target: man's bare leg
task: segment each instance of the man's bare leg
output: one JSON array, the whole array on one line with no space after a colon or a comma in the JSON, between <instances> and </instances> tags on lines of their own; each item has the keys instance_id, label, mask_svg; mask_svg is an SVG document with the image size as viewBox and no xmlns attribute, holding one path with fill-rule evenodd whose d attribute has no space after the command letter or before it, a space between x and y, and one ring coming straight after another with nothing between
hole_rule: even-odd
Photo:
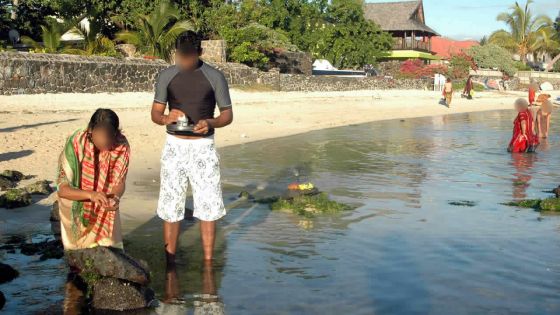
<instances>
[{"instance_id":1,"label":"man's bare leg","mask_svg":"<svg viewBox=\"0 0 560 315\"><path fill-rule=\"evenodd\" d=\"M215 221L200 221L200 230L204 255L204 260L212 260L213 256L214 243L215 237Z\"/></svg>"},{"instance_id":2,"label":"man's bare leg","mask_svg":"<svg viewBox=\"0 0 560 315\"><path fill-rule=\"evenodd\" d=\"M175 264L175 258L178 239L180 228L180 222L170 222L164 221L163 231L164 233L164 241L165 245L166 259L168 264Z\"/></svg>"}]
</instances>

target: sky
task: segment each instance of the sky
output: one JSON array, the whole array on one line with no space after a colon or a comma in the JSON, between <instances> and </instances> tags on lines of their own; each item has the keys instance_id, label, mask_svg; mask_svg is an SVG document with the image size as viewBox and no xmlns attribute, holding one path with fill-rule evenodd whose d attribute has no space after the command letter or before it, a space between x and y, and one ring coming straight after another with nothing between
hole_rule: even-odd
<instances>
[{"instance_id":1,"label":"sky","mask_svg":"<svg viewBox=\"0 0 560 315\"><path fill-rule=\"evenodd\" d=\"M506 27L503 22L496 21L496 16L500 13L508 10L508 8L516 2L513 0L423 0L426 20L426 24L442 35L448 37L458 40L471 39L479 40L485 35L490 35L493 31ZM557 16L560 9L560 0L535 0L530 7L534 14L545 14L554 19ZM394 2L394 0L365 0L368 2ZM521 6L525 6L525 0L518 0Z\"/></svg>"}]
</instances>

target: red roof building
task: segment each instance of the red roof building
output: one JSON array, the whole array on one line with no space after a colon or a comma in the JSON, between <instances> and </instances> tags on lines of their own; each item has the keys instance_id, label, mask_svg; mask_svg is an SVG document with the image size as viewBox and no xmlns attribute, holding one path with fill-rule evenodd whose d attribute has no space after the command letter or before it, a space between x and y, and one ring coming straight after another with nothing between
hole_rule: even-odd
<instances>
[{"instance_id":1,"label":"red roof building","mask_svg":"<svg viewBox=\"0 0 560 315\"><path fill-rule=\"evenodd\" d=\"M457 54L473 46L479 45L479 41L471 40L458 41L447 38L437 36L432 38L432 47L431 45L432 50L435 54L443 59L450 59L452 54Z\"/></svg>"}]
</instances>

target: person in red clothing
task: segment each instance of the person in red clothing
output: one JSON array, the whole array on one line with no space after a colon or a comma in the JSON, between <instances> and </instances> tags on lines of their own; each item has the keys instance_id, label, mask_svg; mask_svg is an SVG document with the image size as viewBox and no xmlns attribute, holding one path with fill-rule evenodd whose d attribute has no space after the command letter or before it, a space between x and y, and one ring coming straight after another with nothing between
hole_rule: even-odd
<instances>
[{"instance_id":1,"label":"person in red clothing","mask_svg":"<svg viewBox=\"0 0 560 315\"><path fill-rule=\"evenodd\" d=\"M528 93L528 97L529 105L533 105L535 102L536 93L539 88L538 84L532 79L531 80L529 86Z\"/></svg>"},{"instance_id":2,"label":"person in red clothing","mask_svg":"<svg viewBox=\"0 0 560 315\"><path fill-rule=\"evenodd\" d=\"M518 112L518 114L514 121L514 125L512 138L508 147L508 151L513 153L534 152L538 144L538 137L535 135L533 127L533 119L531 111L528 109L529 105L527 101L523 98L518 98L514 104L515 108Z\"/></svg>"}]
</instances>

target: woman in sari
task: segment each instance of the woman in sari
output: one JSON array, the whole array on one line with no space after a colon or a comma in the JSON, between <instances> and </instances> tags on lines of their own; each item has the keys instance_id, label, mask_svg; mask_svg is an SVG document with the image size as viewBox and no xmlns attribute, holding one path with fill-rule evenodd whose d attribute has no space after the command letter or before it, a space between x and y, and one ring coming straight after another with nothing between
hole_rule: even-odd
<instances>
[{"instance_id":1,"label":"woman in sari","mask_svg":"<svg viewBox=\"0 0 560 315\"><path fill-rule=\"evenodd\" d=\"M67 140L63 151L60 156L57 180L58 199L61 222L61 236L65 250L70 250L103 246L122 248L122 240L119 215L117 211L119 207L119 201L125 190L125 182L128 169L130 150L127 140L121 133L119 127L119 119L115 112L109 109L98 109L92 116L87 128L75 131Z\"/></svg>"},{"instance_id":2,"label":"woman in sari","mask_svg":"<svg viewBox=\"0 0 560 315\"><path fill-rule=\"evenodd\" d=\"M533 119L527 100L520 98L515 101L514 106L518 113L517 117L514 121L514 126L512 138L508 147L508 151L513 153L530 152L534 152L538 144L538 139L533 130Z\"/></svg>"},{"instance_id":3,"label":"woman in sari","mask_svg":"<svg viewBox=\"0 0 560 315\"><path fill-rule=\"evenodd\" d=\"M472 76L469 76L466 82L465 87L463 93L464 97L465 97L470 100L473 98L473 85Z\"/></svg>"}]
</instances>

